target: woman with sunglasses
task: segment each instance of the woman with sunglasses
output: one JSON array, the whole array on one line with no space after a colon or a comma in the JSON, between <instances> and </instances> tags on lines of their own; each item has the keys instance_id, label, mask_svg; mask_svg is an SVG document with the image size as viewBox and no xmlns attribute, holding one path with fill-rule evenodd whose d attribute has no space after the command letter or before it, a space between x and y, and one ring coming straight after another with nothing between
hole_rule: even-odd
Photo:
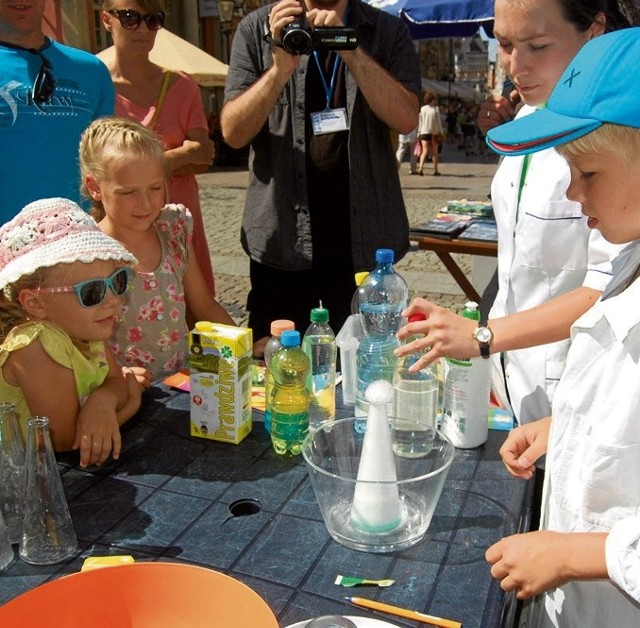
<instances>
[{"instance_id":1,"label":"woman with sunglasses","mask_svg":"<svg viewBox=\"0 0 640 628\"><path fill-rule=\"evenodd\" d=\"M53 446L56 451L80 450L80 466L104 463L110 454L117 460L121 447L119 427L139 409L142 389L133 373L121 370L107 344L120 310L120 298L127 289L129 277L128 264L135 263L135 258L115 240L102 233L94 220L72 201L60 198L51 198L30 203L14 218L0 227L0 398L15 405L24 437L29 416L41 415L49 418Z\"/></svg>"},{"instance_id":2,"label":"woman with sunglasses","mask_svg":"<svg viewBox=\"0 0 640 628\"><path fill-rule=\"evenodd\" d=\"M104 59L112 78L116 92L115 115L131 118L153 129L163 139L170 174L169 201L181 203L191 211L194 223L194 248L210 291L216 293L209 249L207 244L195 174L207 171L214 158L214 146L209 137L208 125L198 85L186 75L168 71L152 62L148 57L155 43L157 31L163 27L165 19L165 8L163 0L102 0L102 24L114 41L115 57Z\"/></svg>"},{"instance_id":3,"label":"woman with sunglasses","mask_svg":"<svg viewBox=\"0 0 640 628\"><path fill-rule=\"evenodd\" d=\"M80 144L80 163L83 191L93 204L93 215L102 230L117 240L139 260L132 271L132 289L127 295L121 318L116 323L110 345L117 359L124 366L148 369L155 380L185 367L187 352L186 307L197 320L235 325L233 320L208 289L191 243L192 231L191 215L183 205L166 204L166 162L162 144L156 135L144 126L132 120L115 116L96 120L84 131Z\"/></svg>"}]
</instances>

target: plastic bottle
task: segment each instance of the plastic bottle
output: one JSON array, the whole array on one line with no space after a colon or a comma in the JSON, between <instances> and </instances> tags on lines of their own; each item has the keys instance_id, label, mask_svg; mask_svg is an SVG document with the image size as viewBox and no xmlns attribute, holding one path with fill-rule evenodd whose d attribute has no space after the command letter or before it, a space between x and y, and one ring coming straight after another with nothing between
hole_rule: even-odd
<instances>
[{"instance_id":1,"label":"plastic bottle","mask_svg":"<svg viewBox=\"0 0 640 628\"><path fill-rule=\"evenodd\" d=\"M11 543L19 543L22 533L22 523L24 491L25 450L17 420L14 404L7 402L0 402L0 510L6 525Z\"/></svg>"},{"instance_id":2,"label":"plastic bottle","mask_svg":"<svg viewBox=\"0 0 640 628\"><path fill-rule=\"evenodd\" d=\"M491 379L491 361L480 357L464 360L446 359L443 396L443 418L441 430L457 448L475 448L486 442L488 435L488 416ZM467 302L461 315L479 322L480 316L476 302Z\"/></svg>"},{"instance_id":3,"label":"plastic bottle","mask_svg":"<svg viewBox=\"0 0 640 628\"><path fill-rule=\"evenodd\" d=\"M33 417L28 420L28 436L26 452L26 473L23 530L19 548L19 557L30 564L44 565L62 562L75 554L77 549L77 541L51 442L48 427L49 419L45 417Z\"/></svg>"},{"instance_id":4,"label":"plastic bottle","mask_svg":"<svg viewBox=\"0 0 640 628\"><path fill-rule=\"evenodd\" d=\"M309 429L309 394L306 386L306 382L310 369L310 361L308 357L300 347L300 332L295 331L284 331L281 336L282 349L275 354L271 360L271 366L274 382L272 397L272 426L271 439L275 452L282 455L300 455L302 443Z\"/></svg>"},{"instance_id":5,"label":"plastic bottle","mask_svg":"<svg viewBox=\"0 0 640 628\"><path fill-rule=\"evenodd\" d=\"M352 298L351 307L351 314L359 314L360 312L359 306L360 300L360 288L362 283L369 273L368 271L363 271L361 272L355 273L354 280L355 278L356 289Z\"/></svg>"},{"instance_id":6,"label":"plastic bottle","mask_svg":"<svg viewBox=\"0 0 640 628\"><path fill-rule=\"evenodd\" d=\"M421 357L422 352L414 352L399 358L393 380L394 398L394 423L395 427L394 450L396 454L408 458L425 456L429 451L433 438L432 431L437 428L437 418L439 394L439 383L435 362L416 372L410 372L409 368ZM416 313L409 316L409 323L427 319L424 313ZM422 337L422 333L407 337L404 343L408 344ZM432 432L422 437L421 432Z\"/></svg>"},{"instance_id":7,"label":"plastic bottle","mask_svg":"<svg viewBox=\"0 0 640 628\"><path fill-rule=\"evenodd\" d=\"M283 331L294 330L295 326L294 322L286 319L279 319L272 322L270 328L271 337L265 346L264 352L265 372L265 401L264 426L269 435L271 432L271 399L273 387L273 377L270 368L270 363L273 356L282 346L280 338Z\"/></svg>"},{"instance_id":8,"label":"plastic bottle","mask_svg":"<svg viewBox=\"0 0 640 628\"><path fill-rule=\"evenodd\" d=\"M359 304L364 334L357 351L357 384L355 408L355 416L365 417L368 412L368 403L365 396L365 392L369 384L377 380L384 380L392 383L397 361L394 350L398 345L396 334L400 326L402 310L406 307L408 296L408 288L404 279L393 269L394 253L391 249L377 249L376 254L376 267L363 280L359 289ZM390 406L389 415L394 410Z\"/></svg>"},{"instance_id":9,"label":"plastic bottle","mask_svg":"<svg viewBox=\"0 0 640 628\"><path fill-rule=\"evenodd\" d=\"M310 394L309 425L313 427L326 420L331 420L335 419L336 403L335 395L336 381L337 347L335 334L329 324L329 311L320 304L320 307L312 309L310 315L311 323L303 336L302 347L310 360L311 368L307 381L307 388Z\"/></svg>"}]
</instances>

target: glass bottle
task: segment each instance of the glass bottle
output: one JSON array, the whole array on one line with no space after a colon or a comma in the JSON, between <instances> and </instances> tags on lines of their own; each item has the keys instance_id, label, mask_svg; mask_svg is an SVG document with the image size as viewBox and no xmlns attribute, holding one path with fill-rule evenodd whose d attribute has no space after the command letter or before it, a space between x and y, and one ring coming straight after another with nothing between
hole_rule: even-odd
<instances>
[{"instance_id":1,"label":"glass bottle","mask_svg":"<svg viewBox=\"0 0 640 628\"><path fill-rule=\"evenodd\" d=\"M0 571L7 567L14 559L14 553L12 545L9 539L8 531L1 513L0 511Z\"/></svg>"},{"instance_id":2,"label":"glass bottle","mask_svg":"<svg viewBox=\"0 0 640 628\"><path fill-rule=\"evenodd\" d=\"M10 543L19 543L22 532L22 515L23 509L25 454L24 445L18 424L14 404L7 402L0 402L0 511L7 527Z\"/></svg>"},{"instance_id":3,"label":"glass bottle","mask_svg":"<svg viewBox=\"0 0 640 628\"><path fill-rule=\"evenodd\" d=\"M310 362L308 357L300 347L300 332L295 330L282 332L281 339L283 347L272 359L271 364L274 380L274 385L272 397L272 426L271 439L275 452L282 455L297 455L301 453L302 443L308 432L309 426L309 394L305 383L310 370Z\"/></svg>"},{"instance_id":4,"label":"glass bottle","mask_svg":"<svg viewBox=\"0 0 640 628\"><path fill-rule=\"evenodd\" d=\"M36 416L28 419L28 434L26 454L26 474L23 531L19 549L19 557L27 563L43 565L58 563L70 557L76 552L77 541L52 446L49 433L49 418Z\"/></svg>"}]
</instances>

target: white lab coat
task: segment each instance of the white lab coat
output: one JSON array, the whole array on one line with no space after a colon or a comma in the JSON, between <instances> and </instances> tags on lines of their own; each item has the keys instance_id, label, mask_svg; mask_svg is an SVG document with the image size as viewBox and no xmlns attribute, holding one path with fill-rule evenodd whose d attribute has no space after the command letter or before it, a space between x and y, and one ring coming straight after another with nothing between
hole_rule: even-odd
<instances>
[{"instance_id":1,"label":"white lab coat","mask_svg":"<svg viewBox=\"0 0 640 628\"><path fill-rule=\"evenodd\" d=\"M566 191L570 181L569 168L564 159L552 148L531 155L519 209L517 200L524 157L506 157L502 161L492 182L492 200L498 228L498 292L489 319L528 309L581 286L603 290L612 275L610 261L621 250L620 246L607 243L597 231L589 229L580 204L566 199ZM569 340L504 353L506 381L513 411L518 421L524 423L550 415L552 395L563 370ZM493 356L494 374L494 390L506 405L503 371L498 354ZM517 117L532 113L533 107L524 106Z\"/></svg>"},{"instance_id":2,"label":"white lab coat","mask_svg":"<svg viewBox=\"0 0 640 628\"><path fill-rule=\"evenodd\" d=\"M621 627L639 627L640 621L640 279L620 293L640 264L640 241L635 241L625 250L614 264L615 275L600 301L576 321L572 329L572 338L565 371L555 393L546 465L541 528L565 532L609 532L606 544L606 562L610 581L575 581L541 596L531 606L540 613L539 618L521 622L521 626L574 628L614 626Z\"/></svg>"}]
</instances>

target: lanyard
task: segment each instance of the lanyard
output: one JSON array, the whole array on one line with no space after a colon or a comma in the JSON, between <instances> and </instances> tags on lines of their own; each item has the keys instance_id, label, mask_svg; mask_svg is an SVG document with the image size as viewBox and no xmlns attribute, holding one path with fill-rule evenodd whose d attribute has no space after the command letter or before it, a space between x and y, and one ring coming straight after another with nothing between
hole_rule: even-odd
<instances>
[{"instance_id":1,"label":"lanyard","mask_svg":"<svg viewBox=\"0 0 640 628\"><path fill-rule=\"evenodd\" d=\"M521 197L524 186L531 157L531 154L526 154L523 161L519 184L518 194L517 198L516 219L516 224L519 217L519 213Z\"/></svg>"},{"instance_id":2,"label":"lanyard","mask_svg":"<svg viewBox=\"0 0 640 628\"><path fill-rule=\"evenodd\" d=\"M330 108L331 101L335 87L337 74L341 61L340 55L336 54L335 57L334 64L331 77L330 84L327 83L323 69L319 59L318 51L314 48L313 53L315 62L318 68L322 83L326 98L326 109Z\"/></svg>"}]
</instances>

